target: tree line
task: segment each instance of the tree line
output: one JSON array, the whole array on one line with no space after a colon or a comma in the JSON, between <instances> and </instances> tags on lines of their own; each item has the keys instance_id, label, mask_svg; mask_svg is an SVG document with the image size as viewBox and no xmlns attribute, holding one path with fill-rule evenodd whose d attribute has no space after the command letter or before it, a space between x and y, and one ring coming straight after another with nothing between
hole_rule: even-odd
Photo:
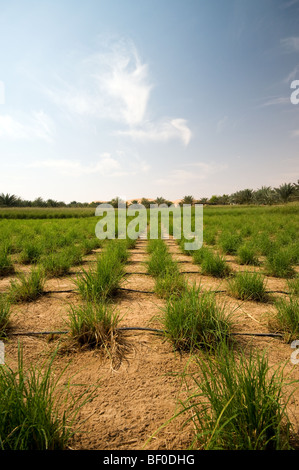
<instances>
[{"instance_id":1,"label":"tree line","mask_svg":"<svg viewBox=\"0 0 299 470\"><path fill-rule=\"evenodd\" d=\"M268 186L263 186L259 189L255 190L251 189L246 189L240 190L231 194L213 195L209 198L204 197L200 199L196 199L191 195L187 195L180 201L179 205L188 204L227 205L235 204L240 205L256 204L257 205L268 205L291 202L299 199L299 179L296 183L285 183L276 188ZM42 207L46 208L65 207L95 207L103 202L109 203L114 207L118 207L119 202L123 202L118 196L109 201L81 202L73 201L69 203L52 199L45 200L39 197L32 201L23 199L13 194L6 194L2 193L0 196L0 207ZM131 201L131 204L141 204L148 209L152 203L161 204L165 204L169 206L174 203L162 197L157 197L154 201L146 198Z\"/></svg>"}]
</instances>

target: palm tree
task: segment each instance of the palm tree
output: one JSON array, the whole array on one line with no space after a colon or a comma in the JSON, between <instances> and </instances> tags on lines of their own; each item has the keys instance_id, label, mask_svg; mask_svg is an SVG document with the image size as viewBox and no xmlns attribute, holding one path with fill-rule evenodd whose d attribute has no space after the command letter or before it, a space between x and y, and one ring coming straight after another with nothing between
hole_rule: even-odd
<instances>
[{"instance_id":1,"label":"palm tree","mask_svg":"<svg viewBox=\"0 0 299 470\"><path fill-rule=\"evenodd\" d=\"M7 194L2 193L0 196L0 205L7 206L14 206L16 205L18 201L18 197L15 195L11 195L7 193Z\"/></svg>"},{"instance_id":2,"label":"palm tree","mask_svg":"<svg viewBox=\"0 0 299 470\"><path fill-rule=\"evenodd\" d=\"M288 202L291 196L295 193L296 189L296 187L294 184L290 183L285 183L281 185L280 184L279 188L275 188L275 190L276 192L284 203Z\"/></svg>"},{"instance_id":3,"label":"palm tree","mask_svg":"<svg viewBox=\"0 0 299 470\"><path fill-rule=\"evenodd\" d=\"M183 204L189 204L193 205L195 200L193 196L189 195L188 196L184 196L184 197L181 202Z\"/></svg>"},{"instance_id":4,"label":"palm tree","mask_svg":"<svg viewBox=\"0 0 299 470\"><path fill-rule=\"evenodd\" d=\"M155 203L159 205L162 204L166 204L167 202L165 198L161 197L157 197L155 201Z\"/></svg>"},{"instance_id":5,"label":"palm tree","mask_svg":"<svg viewBox=\"0 0 299 470\"><path fill-rule=\"evenodd\" d=\"M118 196L114 198L109 202L113 207L114 208L118 208L118 206L122 207L126 207L126 201L125 201L119 197Z\"/></svg>"},{"instance_id":6,"label":"palm tree","mask_svg":"<svg viewBox=\"0 0 299 470\"><path fill-rule=\"evenodd\" d=\"M253 194L253 190L251 189L243 189L245 190L236 191L238 192L232 194L231 197L232 202L238 204L250 204L248 203L252 202Z\"/></svg>"},{"instance_id":7,"label":"palm tree","mask_svg":"<svg viewBox=\"0 0 299 470\"><path fill-rule=\"evenodd\" d=\"M147 209L151 208L150 207L150 203L151 204L149 200L148 199L143 197L141 200L141 204Z\"/></svg>"},{"instance_id":8,"label":"palm tree","mask_svg":"<svg viewBox=\"0 0 299 470\"><path fill-rule=\"evenodd\" d=\"M261 204L270 204L270 205L275 202L276 194L274 190L270 187L262 186L261 188L255 191L253 196L256 203Z\"/></svg>"}]
</instances>

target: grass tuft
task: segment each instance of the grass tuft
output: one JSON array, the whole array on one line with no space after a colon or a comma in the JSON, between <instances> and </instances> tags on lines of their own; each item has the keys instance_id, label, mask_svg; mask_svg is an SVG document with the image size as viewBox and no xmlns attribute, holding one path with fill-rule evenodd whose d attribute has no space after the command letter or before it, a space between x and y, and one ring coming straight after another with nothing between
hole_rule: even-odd
<instances>
[{"instance_id":1,"label":"grass tuft","mask_svg":"<svg viewBox=\"0 0 299 470\"><path fill-rule=\"evenodd\" d=\"M175 270L168 270L162 275L157 277L155 285L155 291L159 297L167 299L172 296L180 296L187 288L187 282L183 276L179 272Z\"/></svg>"},{"instance_id":2,"label":"grass tuft","mask_svg":"<svg viewBox=\"0 0 299 470\"><path fill-rule=\"evenodd\" d=\"M15 269L10 257L9 253L6 248L7 247L1 247L0 254L0 275L1 277L9 275L14 273Z\"/></svg>"},{"instance_id":3,"label":"grass tuft","mask_svg":"<svg viewBox=\"0 0 299 470\"><path fill-rule=\"evenodd\" d=\"M181 350L187 350L191 351L197 348L212 348L221 341L227 341L229 337L232 327L230 315L225 313L224 306L217 303L215 295L209 291L204 292L194 286L191 289L184 291L180 297L170 297L165 308L165 313L162 320L166 336L170 339L176 349Z\"/></svg>"},{"instance_id":4,"label":"grass tuft","mask_svg":"<svg viewBox=\"0 0 299 470\"><path fill-rule=\"evenodd\" d=\"M6 336L7 331L9 327L11 315L11 305L9 301L7 296L0 294L0 338L2 338Z\"/></svg>"},{"instance_id":5,"label":"grass tuft","mask_svg":"<svg viewBox=\"0 0 299 470\"><path fill-rule=\"evenodd\" d=\"M259 273L243 272L245 273L240 272L235 275L235 277L228 281L228 293L234 297L238 299L245 300L252 300L261 302L265 302L268 300L268 296L266 292L265 283L264 277Z\"/></svg>"},{"instance_id":6,"label":"grass tuft","mask_svg":"<svg viewBox=\"0 0 299 470\"><path fill-rule=\"evenodd\" d=\"M9 298L12 303L25 302L30 302L35 300L43 294L45 279L44 271L39 268L32 268L29 274L20 273L17 280L12 280L9 292Z\"/></svg>"},{"instance_id":7,"label":"grass tuft","mask_svg":"<svg viewBox=\"0 0 299 470\"><path fill-rule=\"evenodd\" d=\"M287 278L294 276L294 270L292 266L292 261L291 256L289 251L284 249L275 249L268 254L266 258L266 268L267 274L274 277Z\"/></svg>"},{"instance_id":8,"label":"grass tuft","mask_svg":"<svg viewBox=\"0 0 299 470\"><path fill-rule=\"evenodd\" d=\"M115 250L111 247L99 255L97 263L96 269L83 270L82 274L79 274L76 280L78 291L84 300L97 302L105 300L111 297L117 293L120 286L120 283L124 276L124 268L123 259L125 257L121 247L115 244Z\"/></svg>"},{"instance_id":9,"label":"grass tuft","mask_svg":"<svg viewBox=\"0 0 299 470\"><path fill-rule=\"evenodd\" d=\"M297 276L292 279L288 279L287 282L288 286L290 290L291 294L299 296L299 277L298 273Z\"/></svg>"},{"instance_id":10,"label":"grass tuft","mask_svg":"<svg viewBox=\"0 0 299 470\"><path fill-rule=\"evenodd\" d=\"M251 245L247 243L245 243L238 248L237 253L238 260L241 265L250 265L257 266L260 264L255 248Z\"/></svg>"},{"instance_id":11,"label":"grass tuft","mask_svg":"<svg viewBox=\"0 0 299 470\"><path fill-rule=\"evenodd\" d=\"M69 313L67 324L70 330L70 335L80 347L97 348L110 348L118 334L117 329L120 319L119 314L114 311L111 306L104 303L96 303L87 302L82 305L76 306L71 306Z\"/></svg>"},{"instance_id":12,"label":"grass tuft","mask_svg":"<svg viewBox=\"0 0 299 470\"><path fill-rule=\"evenodd\" d=\"M217 278L223 278L228 276L231 272L230 268L223 257L217 253L210 252L205 254L201 262L201 273L205 275L210 275Z\"/></svg>"},{"instance_id":13,"label":"grass tuft","mask_svg":"<svg viewBox=\"0 0 299 470\"><path fill-rule=\"evenodd\" d=\"M273 372L269 366L266 355L248 353L247 358L243 352L237 354L231 349L221 346L215 356L206 354L195 357L196 372L192 374L185 374L185 381L189 391L187 400L183 402L183 412L188 414L187 422L192 421L196 432L191 448L209 450L289 450L291 446L291 426L286 407L292 392L287 396L284 392L285 381L283 367L276 368Z\"/></svg>"},{"instance_id":14,"label":"grass tuft","mask_svg":"<svg viewBox=\"0 0 299 470\"><path fill-rule=\"evenodd\" d=\"M275 314L270 316L269 321L269 326L273 331L282 333L286 342L288 342L299 338L299 299L291 296L289 299L281 298L277 299L274 304L276 310Z\"/></svg>"},{"instance_id":15,"label":"grass tuft","mask_svg":"<svg viewBox=\"0 0 299 470\"><path fill-rule=\"evenodd\" d=\"M19 345L18 356L18 366L16 372L5 364L0 367L0 417L0 449L5 450L65 450L75 433L73 426L76 416L83 405L90 399L92 394L86 391L75 397L65 386L60 385L63 373L56 376L52 373L53 356L48 363L31 367L25 372L22 349Z\"/></svg>"}]
</instances>

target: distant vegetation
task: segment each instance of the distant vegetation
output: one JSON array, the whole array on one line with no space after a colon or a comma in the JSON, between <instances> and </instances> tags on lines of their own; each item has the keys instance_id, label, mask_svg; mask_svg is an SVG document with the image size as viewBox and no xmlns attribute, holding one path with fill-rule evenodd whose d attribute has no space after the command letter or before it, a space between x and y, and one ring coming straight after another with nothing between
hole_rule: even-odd
<instances>
[{"instance_id":1,"label":"distant vegetation","mask_svg":"<svg viewBox=\"0 0 299 470\"><path fill-rule=\"evenodd\" d=\"M246 205L250 204L263 205L268 205L291 202L299 200L299 179L296 183L286 183L282 184L277 188L273 188L269 186L263 186L259 189L255 190L251 189L243 189L231 194L213 195L209 198L204 197L197 199L190 195L186 195L181 199L180 204L192 204L224 205L237 204ZM50 208L54 209L61 208L89 208L93 209L103 202L109 203L117 209L119 201L128 206L128 202L122 201L118 196L109 201L104 201L82 202L73 201L69 203L52 199L45 200L39 197L32 201L23 199L13 194L4 194L3 192L0 196L0 208ZM144 197L140 199L131 201L130 204L141 204L150 209L150 204L156 203L160 205L165 204L169 206L174 203L162 197L158 197L154 200L150 200Z\"/></svg>"}]
</instances>

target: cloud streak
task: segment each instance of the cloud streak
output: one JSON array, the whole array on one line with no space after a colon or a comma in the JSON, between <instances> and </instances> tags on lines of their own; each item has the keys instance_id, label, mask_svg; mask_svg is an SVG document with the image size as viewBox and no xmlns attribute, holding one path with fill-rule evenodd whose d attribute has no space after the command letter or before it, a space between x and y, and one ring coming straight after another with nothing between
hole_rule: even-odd
<instances>
[{"instance_id":1,"label":"cloud streak","mask_svg":"<svg viewBox=\"0 0 299 470\"><path fill-rule=\"evenodd\" d=\"M28 118L21 120L17 119L11 114L0 115L0 139L19 140L31 140L40 139L49 142L53 141L54 131L54 125L50 117L42 111L34 112Z\"/></svg>"},{"instance_id":2,"label":"cloud streak","mask_svg":"<svg viewBox=\"0 0 299 470\"><path fill-rule=\"evenodd\" d=\"M44 87L44 91L58 107L69 113L70 117L80 117L113 121L121 127L116 133L124 136L128 136L135 140L154 141L166 142L173 139L178 139L185 145L189 144L192 134L185 119L174 117L164 117L153 120L149 115L149 109L150 95L154 85L150 81L148 64L142 61L134 44L130 41L120 41L109 45L101 52L90 55L80 62L73 74L75 79L70 83L60 78L56 87Z\"/></svg>"},{"instance_id":3,"label":"cloud streak","mask_svg":"<svg viewBox=\"0 0 299 470\"><path fill-rule=\"evenodd\" d=\"M290 53L299 51L299 37L297 36L292 36L294 37L289 37L281 39L281 44L285 52Z\"/></svg>"},{"instance_id":4,"label":"cloud streak","mask_svg":"<svg viewBox=\"0 0 299 470\"><path fill-rule=\"evenodd\" d=\"M157 184L165 184L175 186L186 183L190 181L202 181L208 179L208 177L224 170L227 169L227 165L223 164L210 163L200 162L196 162L183 165L181 167L172 169L167 176L167 178L161 178L156 181Z\"/></svg>"},{"instance_id":5,"label":"cloud streak","mask_svg":"<svg viewBox=\"0 0 299 470\"><path fill-rule=\"evenodd\" d=\"M48 169L60 174L76 177L81 177L84 175L92 175L96 174L101 176L110 177L118 177L131 175L140 172L145 172L149 170L149 166L142 161L134 162L134 165L130 167L126 166L124 167L117 159L112 157L109 153L103 153L96 162L87 165L82 163L83 162L69 159L52 159L35 161L27 165L27 168L44 169Z\"/></svg>"},{"instance_id":6,"label":"cloud streak","mask_svg":"<svg viewBox=\"0 0 299 470\"><path fill-rule=\"evenodd\" d=\"M120 135L128 136L135 140L158 142L166 142L172 139L177 139L182 141L184 145L188 145L190 141L192 135L191 131L187 125L187 121L183 119L164 119L157 122L145 122L142 126L133 128L123 131L118 131L117 134Z\"/></svg>"}]
</instances>

